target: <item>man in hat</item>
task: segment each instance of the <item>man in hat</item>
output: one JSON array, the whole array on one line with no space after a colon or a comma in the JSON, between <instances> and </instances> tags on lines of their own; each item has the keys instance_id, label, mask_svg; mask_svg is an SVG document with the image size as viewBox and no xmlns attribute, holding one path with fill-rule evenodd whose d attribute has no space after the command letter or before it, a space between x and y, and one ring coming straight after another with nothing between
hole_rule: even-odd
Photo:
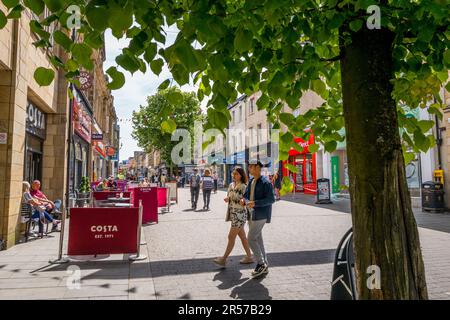
<instances>
[{"instance_id":1,"label":"man in hat","mask_svg":"<svg viewBox=\"0 0 450 320\"><path fill-rule=\"evenodd\" d=\"M267 273L268 273L268 263L262 235L262 229L266 223L270 223L271 219L272 205L275 201L275 196L273 186L271 182L266 177L261 175L261 171L263 164L259 161L249 163L248 169L252 177L250 180L241 203L246 205L249 210L250 217L248 238L249 244L254 254L257 264L254 271L252 273L252 277L255 278Z\"/></svg>"},{"instance_id":2,"label":"man in hat","mask_svg":"<svg viewBox=\"0 0 450 320\"><path fill-rule=\"evenodd\" d=\"M111 190L116 190L117 188L117 184L113 177L111 176L110 176L107 183L107 188Z\"/></svg>"}]
</instances>

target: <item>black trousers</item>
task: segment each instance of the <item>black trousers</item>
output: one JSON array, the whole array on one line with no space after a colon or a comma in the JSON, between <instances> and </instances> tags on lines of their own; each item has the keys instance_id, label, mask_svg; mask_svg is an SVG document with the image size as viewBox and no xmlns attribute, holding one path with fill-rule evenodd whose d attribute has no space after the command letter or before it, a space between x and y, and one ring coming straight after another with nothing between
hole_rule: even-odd
<instances>
[{"instance_id":1,"label":"black trousers","mask_svg":"<svg viewBox=\"0 0 450 320\"><path fill-rule=\"evenodd\" d=\"M198 198L199 198L200 188L198 187L192 187L190 188L191 196L191 202L193 207L195 207L197 206Z\"/></svg>"},{"instance_id":2,"label":"black trousers","mask_svg":"<svg viewBox=\"0 0 450 320\"><path fill-rule=\"evenodd\" d=\"M211 191L212 191L211 189L207 190L203 189L203 197L204 207L209 207L211 195Z\"/></svg>"}]
</instances>

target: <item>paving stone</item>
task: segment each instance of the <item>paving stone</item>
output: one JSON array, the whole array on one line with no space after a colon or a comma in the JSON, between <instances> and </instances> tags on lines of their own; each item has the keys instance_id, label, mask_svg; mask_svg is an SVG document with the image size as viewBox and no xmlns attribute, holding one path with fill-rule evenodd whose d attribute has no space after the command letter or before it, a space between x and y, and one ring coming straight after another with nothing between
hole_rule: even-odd
<instances>
[{"instance_id":1,"label":"paving stone","mask_svg":"<svg viewBox=\"0 0 450 320\"><path fill-rule=\"evenodd\" d=\"M341 203L334 207L316 206L307 203L311 198L289 201L280 201L273 205L273 223L265 225L263 234L270 266L270 273L262 279L256 280L249 277L255 265L240 265L239 260L245 255L239 238L224 270L213 264L212 259L224 253L230 224L224 221L225 207L223 200L225 193L220 191L211 198L211 212L182 211L190 207L188 189L179 190L179 204L171 207L171 213L159 215L160 223L143 227L143 235L147 244L140 249L148 256L147 260L130 263L127 255L114 255L75 257L71 263L63 265L48 265L48 260L57 258L59 234L55 234L50 238L34 240L0 252L0 299L78 299L87 300L126 299L141 300L164 299L248 300L263 299L329 299L335 249L343 235L351 225L351 215L340 211L346 204ZM416 212L426 271L430 299L450 300L450 257L447 253L450 240L450 215L429 215ZM70 267L80 267L81 279L81 290L70 290L71 278Z\"/></svg>"}]
</instances>

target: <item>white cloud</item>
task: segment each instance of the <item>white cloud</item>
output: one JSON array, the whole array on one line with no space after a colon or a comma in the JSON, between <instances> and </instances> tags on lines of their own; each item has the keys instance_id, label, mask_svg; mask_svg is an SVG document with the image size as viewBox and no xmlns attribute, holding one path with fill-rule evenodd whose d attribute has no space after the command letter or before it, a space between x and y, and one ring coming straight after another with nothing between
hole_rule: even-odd
<instances>
[{"instance_id":1,"label":"white cloud","mask_svg":"<svg viewBox=\"0 0 450 320\"><path fill-rule=\"evenodd\" d=\"M144 105L148 96L156 93L159 84L165 80L172 77L166 65L160 75L156 77L150 70L145 74L138 72L133 75L125 70L126 83L122 89L111 92L114 97L115 107L118 118L124 120L131 119L133 110L138 110L140 105ZM134 155L134 151L140 150L135 140L131 137L132 129L131 121L119 121L122 148L120 150L120 160L124 160ZM123 38L119 40L114 37L109 30L105 34L106 58L104 65L105 70L112 66L116 66L115 58L121 53L121 49L128 45L128 41ZM171 45L175 40L176 34L176 29L169 28L167 38L167 46ZM197 91L197 87L192 85L183 85L180 90L187 91ZM202 104L202 108L205 108L207 102L205 98Z\"/></svg>"}]
</instances>

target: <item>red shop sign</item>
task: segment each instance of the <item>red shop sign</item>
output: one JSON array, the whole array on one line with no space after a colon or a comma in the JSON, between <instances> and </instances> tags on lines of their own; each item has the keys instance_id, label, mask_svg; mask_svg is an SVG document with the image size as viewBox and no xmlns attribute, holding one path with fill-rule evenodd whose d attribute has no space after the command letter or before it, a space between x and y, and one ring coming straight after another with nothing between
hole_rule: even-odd
<instances>
[{"instance_id":1,"label":"red shop sign","mask_svg":"<svg viewBox=\"0 0 450 320\"><path fill-rule=\"evenodd\" d=\"M75 132L87 142L90 143L91 141L91 133L92 121L91 117L86 109L83 105L78 103L78 102L74 97L73 102L73 127Z\"/></svg>"},{"instance_id":2,"label":"red shop sign","mask_svg":"<svg viewBox=\"0 0 450 320\"><path fill-rule=\"evenodd\" d=\"M158 188L154 187L140 187L132 189L133 195L133 202L135 207L139 207L139 201L142 200L143 212L142 223L145 224L151 222L158 222Z\"/></svg>"},{"instance_id":3,"label":"red shop sign","mask_svg":"<svg viewBox=\"0 0 450 320\"><path fill-rule=\"evenodd\" d=\"M131 254L137 252L139 217L139 208L71 208L70 213L69 238L68 245L68 255L84 255L107 254Z\"/></svg>"},{"instance_id":4,"label":"red shop sign","mask_svg":"<svg viewBox=\"0 0 450 320\"><path fill-rule=\"evenodd\" d=\"M291 148L291 149L289 152L289 156L295 156L301 154L305 154L309 153L309 146L315 143L315 141L313 133L311 133L308 141L304 141L303 139L298 137L294 138L295 143L296 143L301 147L303 148L303 152L301 153L295 149Z\"/></svg>"}]
</instances>

